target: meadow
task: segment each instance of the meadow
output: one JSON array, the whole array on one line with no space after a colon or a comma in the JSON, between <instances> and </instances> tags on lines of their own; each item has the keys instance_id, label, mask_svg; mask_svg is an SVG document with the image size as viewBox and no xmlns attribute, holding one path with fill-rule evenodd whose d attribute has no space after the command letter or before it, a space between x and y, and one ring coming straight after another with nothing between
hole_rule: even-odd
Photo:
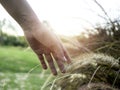
<instances>
[{"instance_id":1,"label":"meadow","mask_svg":"<svg viewBox=\"0 0 120 90\"><path fill-rule=\"evenodd\" d=\"M42 88L44 84L45 83L47 78L49 78L50 74L50 71L48 70L46 71L42 69L39 61L37 57L33 52L31 49L24 48L18 47L2 46L0 46L0 90L41 90L41 86Z\"/></svg>"}]
</instances>

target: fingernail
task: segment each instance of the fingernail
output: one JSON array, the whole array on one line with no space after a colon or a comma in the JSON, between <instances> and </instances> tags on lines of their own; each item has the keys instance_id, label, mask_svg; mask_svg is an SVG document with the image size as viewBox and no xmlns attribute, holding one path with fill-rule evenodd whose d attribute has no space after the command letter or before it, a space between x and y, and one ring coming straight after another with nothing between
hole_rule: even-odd
<instances>
[{"instance_id":1,"label":"fingernail","mask_svg":"<svg viewBox=\"0 0 120 90\"><path fill-rule=\"evenodd\" d=\"M64 69L60 72L65 73L66 73L66 70Z\"/></svg>"},{"instance_id":2,"label":"fingernail","mask_svg":"<svg viewBox=\"0 0 120 90\"><path fill-rule=\"evenodd\" d=\"M47 67L48 66L43 66L43 70L44 68L46 71Z\"/></svg>"},{"instance_id":3,"label":"fingernail","mask_svg":"<svg viewBox=\"0 0 120 90\"><path fill-rule=\"evenodd\" d=\"M57 72L56 72L52 74L55 76L57 76Z\"/></svg>"},{"instance_id":4,"label":"fingernail","mask_svg":"<svg viewBox=\"0 0 120 90\"><path fill-rule=\"evenodd\" d=\"M45 71L47 68L48 67L44 67Z\"/></svg>"}]
</instances>

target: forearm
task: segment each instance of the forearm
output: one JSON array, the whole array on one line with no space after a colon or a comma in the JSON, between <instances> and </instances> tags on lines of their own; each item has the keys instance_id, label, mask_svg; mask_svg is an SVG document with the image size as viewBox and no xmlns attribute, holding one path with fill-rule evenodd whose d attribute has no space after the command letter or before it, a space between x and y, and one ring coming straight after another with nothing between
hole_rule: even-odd
<instances>
[{"instance_id":1,"label":"forearm","mask_svg":"<svg viewBox=\"0 0 120 90\"><path fill-rule=\"evenodd\" d=\"M1 0L1 3L3 6L7 11L19 24L23 29L24 31L29 30L37 30L35 29L41 26L39 25L41 25L39 20L38 19L36 15L29 5L26 0Z\"/></svg>"},{"instance_id":2,"label":"forearm","mask_svg":"<svg viewBox=\"0 0 120 90\"><path fill-rule=\"evenodd\" d=\"M58 42L58 40L54 34L44 26L41 23L34 12L29 5L26 0L2 0L1 3L8 12L19 24L23 29L26 37L29 38L29 37L33 37L35 38L40 42L46 46L49 45L49 47L51 47L55 44L54 43ZM58 44L59 46L59 43Z\"/></svg>"}]
</instances>

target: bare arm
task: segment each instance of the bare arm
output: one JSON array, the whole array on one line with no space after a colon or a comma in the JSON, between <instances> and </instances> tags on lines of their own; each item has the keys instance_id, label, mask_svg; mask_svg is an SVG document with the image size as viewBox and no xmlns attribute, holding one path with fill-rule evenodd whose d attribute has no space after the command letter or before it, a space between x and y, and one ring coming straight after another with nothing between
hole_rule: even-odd
<instances>
[{"instance_id":1,"label":"bare arm","mask_svg":"<svg viewBox=\"0 0 120 90\"><path fill-rule=\"evenodd\" d=\"M24 30L30 30L35 28L35 25L36 27L38 23L40 26L40 23L36 15L29 5L26 0L1 0L1 3L3 6L7 11L19 24L23 29Z\"/></svg>"}]
</instances>

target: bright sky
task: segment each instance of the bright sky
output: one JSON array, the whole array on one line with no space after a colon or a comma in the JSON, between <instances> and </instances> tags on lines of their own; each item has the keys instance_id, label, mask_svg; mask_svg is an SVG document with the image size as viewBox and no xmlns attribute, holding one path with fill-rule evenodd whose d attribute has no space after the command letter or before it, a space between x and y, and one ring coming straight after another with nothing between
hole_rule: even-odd
<instances>
[{"instance_id":1,"label":"bright sky","mask_svg":"<svg viewBox=\"0 0 120 90\"><path fill-rule=\"evenodd\" d=\"M92 24L94 25L96 23L101 23L105 21L97 15L100 14L102 16L104 16L103 12L101 10L93 1L94 0L27 0L32 7L35 12L41 21L44 20L48 21L49 23L52 27L56 33L64 35L76 35L80 33L80 32L84 30L84 28L92 28ZM114 18L120 16L120 13L118 13L120 10L120 0L97 0L105 9L108 13L111 18ZM21 28L17 25L16 25L15 21L13 21L8 14L4 11L2 7L0 7L0 13L3 13L0 15L0 19L6 18L13 22L15 26L17 26L18 30L19 29ZM18 33L21 34L22 29L21 31L20 29Z\"/></svg>"}]
</instances>

